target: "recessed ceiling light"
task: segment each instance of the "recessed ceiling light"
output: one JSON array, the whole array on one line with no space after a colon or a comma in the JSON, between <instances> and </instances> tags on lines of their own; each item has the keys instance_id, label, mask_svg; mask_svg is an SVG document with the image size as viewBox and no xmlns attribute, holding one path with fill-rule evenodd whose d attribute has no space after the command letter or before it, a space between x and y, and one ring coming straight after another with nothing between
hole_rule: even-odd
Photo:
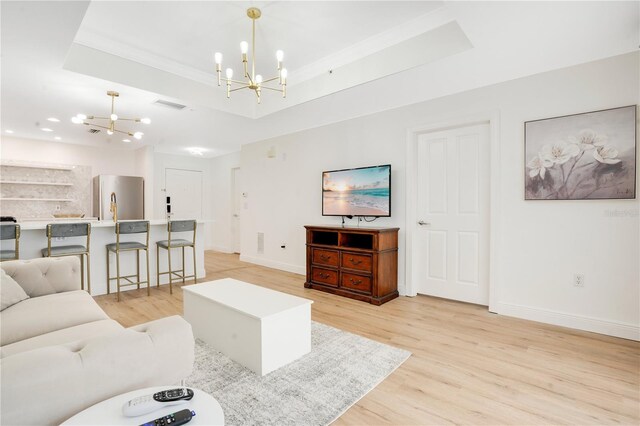
<instances>
[{"instance_id":1,"label":"recessed ceiling light","mask_svg":"<svg viewBox=\"0 0 640 426\"><path fill-rule=\"evenodd\" d=\"M49 128L43 128L40 130L47 132L52 132L53 130Z\"/></svg>"},{"instance_id":2,"label":"recessed ceiling light","mask_svg":"<svg viewBox=\"0 0 640 426\"><path fill-rule=\"evenodd\" d=\"M63 139L59 136L55 136L54 139L57 140L61 140Z\"/></svg>"},{"instance_id":3,"label":"recessed ceiling light","mask_svg":"<svg viewBox=\"0 0 640 426\"><path fill-rule=\"evenodd\" d=\"M194 147L192 148L187 148L187 151L191 154L197 156L203 156L206 151L206 149Z\"/></svg>"},{"instance_id":4,"label":"recessed ceiling light","mask_svg":"<svg viewBox=\"0 0 640 426\"><path fill-rule=\"evenodd\" d=\"M130 143L132 141L129 139L123 139L122 141L126 143Z\"/></svg>"},{"instance_id":5,"label":"recessed ceiling light","mask_svg":"<svg viewBox=\"0 0 640 426\"><path fill-rule=\"evenodd\" d=\"M47 120L51 122L60 122L60 120L54 117L49 117Z\"/></svg>"},{"instance_id":6,"label":"recessed ceiling light","mask_svg":"<svg viewBox=\"0 0 640 426\"><path fill-rule=\"evenodd\" d=\"M15 131L7 129L6 131L5 129L6 133L11 134L15 133L13 132Z\"/></svg>"}]
</instances>

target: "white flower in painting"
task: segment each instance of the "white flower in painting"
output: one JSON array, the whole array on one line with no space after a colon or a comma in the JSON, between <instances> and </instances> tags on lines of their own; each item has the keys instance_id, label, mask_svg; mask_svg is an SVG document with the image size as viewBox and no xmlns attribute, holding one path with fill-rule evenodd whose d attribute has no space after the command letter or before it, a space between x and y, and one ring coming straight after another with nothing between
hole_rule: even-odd
<instances>
[{"instance_id":1,"label":"white flower in painting","mask_svg":"<svg viewBox=\"0 0 640 426\"><path fill-rule=\"evenodd\" d=\"M530 177L533 178L539 175L541 179L544 179L546 173L546 169L553 166L553 163L544 159L539 156L541 155L536 155L533 159L528 162L527 167L530 169L529 174Z\"/></svg>"},{"instance_id":2,"label":"white flower in painting","mask_svg":"<svg viewBox=\"0 0 640 426\"><path fill-rule=\"evenodd\" d=\"M540 152L540 157L555 164L564 164L571 158L577 156L580 152L578 145L571 143L567 143L563 141L557 141L557 142L543 146Z\"/></svg>"},{"instance_id":3,"label":"white flower in painting","mask_svg":"<svg viewBox=\"0 0 640 426\"><path fill-rule=\"evenodd\" d=\"M577 138L573 136L569 138L570 142L577 144L582 148L586 150L590 150L600 146L604 146L607 141L607 135L597 134L593 129L584 129L580 131Z\"/></svg>"},{"instance_id":4,"label":"white flower in painting","mask_svg":"<svg viewBox=\"0 0 640 426\"><path fill-rule=\"evenodd\" d=\"M618 151L612 146L604 145L605 146L600 146L595 149L593 153L593 156L598 162L606 164L618 164L621 160L615 157L619 156L618 155Z\"/></svg>"}]
</instances>

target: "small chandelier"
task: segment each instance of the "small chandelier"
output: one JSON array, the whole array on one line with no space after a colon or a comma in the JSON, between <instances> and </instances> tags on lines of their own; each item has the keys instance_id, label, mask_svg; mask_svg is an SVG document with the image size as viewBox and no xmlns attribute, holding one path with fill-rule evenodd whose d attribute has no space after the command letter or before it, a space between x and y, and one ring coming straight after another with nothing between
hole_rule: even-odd
<instances>
[{"instance_id":1,"label":"small chandelier","mask_svg":"<svg viewBox=\"0 0 640 426\"><path fill-rule=\"evenodd\" d=\"M82 124L107 130L107 135L112 135L116 132L128 135L140 140L144 134L143 132L137 131L133 133L132 132L116 129L116 122L127 121L140 122L144 124L150 124L151 120L148 118L126 118L120 117L115 113L114 108L115 97L119 97L119 93L114 91L107 91L107 95L111 97L111 113L109 117L88 116L84 114L78 114L74 117L72 117L71 121L76 124ZM108 120L108 125L106 126L100 125L95 123L84 121L87 120ZM122 141L131 142L126 139Z\"/></svg>"},{"instance_id":2,"label":"small chandelier","mask_svg":"<svg viewBox=\"0 0 640 426\"><path fill-rule=\"evenodd\" d=\"M249 74L249 65L247 55L249 44L244 40L240 44L245 80L241 81L232 79L233 75L233 71L230 67L225 70L227 93L227 98L230 98L231 92L247 88L253 90L256 95L258 104L261 104L261 91L264 89L281 92L283 98L286 98L286 88L287 70L282 67L283 61L283 51L279 49L276 53L278 75L272 78L265 79L259 74L255 73L256 64L255 57L255 26L256 20L260 18L262 12L257 8L252 7L247 10L247 15L252 21L251 69ZM216 52L214 56L216 67L218 86L221 86L222 79L221 75L222 71L222 53ZM270 87L264 84L269 83L278 79L279 88ZM232 89L232 84L240 85Z\"/></svg>"}]
</instances>

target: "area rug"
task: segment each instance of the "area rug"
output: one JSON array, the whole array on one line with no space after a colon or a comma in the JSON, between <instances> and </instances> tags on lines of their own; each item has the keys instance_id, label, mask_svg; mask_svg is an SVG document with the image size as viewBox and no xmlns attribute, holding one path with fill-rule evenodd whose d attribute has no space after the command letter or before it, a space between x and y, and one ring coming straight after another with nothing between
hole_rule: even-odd
<instances>
[{"instance_id":1,"label":"area rug","mask_svg":"<svg viewBox=\"0 0 640 426\"><path fill-rule=\"evenodd\" d=\"M200 340L196 340L194 373L186 380L187 385L200 389L214 396L220 403L224 412L226 425L273 425L318 426L330 424L401 365L412 353L316 322L312 322L312 351L298 360L262 377L225 356Z\"/></svg>"}]
</instances>

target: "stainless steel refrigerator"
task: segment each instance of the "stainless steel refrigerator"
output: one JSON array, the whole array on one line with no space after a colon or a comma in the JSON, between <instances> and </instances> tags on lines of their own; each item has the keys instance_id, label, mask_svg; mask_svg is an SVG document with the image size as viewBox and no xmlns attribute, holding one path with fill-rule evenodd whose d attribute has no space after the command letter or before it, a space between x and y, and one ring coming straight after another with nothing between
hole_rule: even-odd
<instances>
[{"instance_id":1,"label":"stainless steel refrigerator","mask_svg":"<svg viewBox=\"0 0 640 426\"><path fill-rule=\"evenodd\" d=\"M97 217L101 220L113 220L113 216L110 210L112 200L115 200L117 207L117 216L118 220L140 220L144 219L144 179L141 177L108 175L100 175L93 178L93 216Z\"/></svg>"}]
</instances>

